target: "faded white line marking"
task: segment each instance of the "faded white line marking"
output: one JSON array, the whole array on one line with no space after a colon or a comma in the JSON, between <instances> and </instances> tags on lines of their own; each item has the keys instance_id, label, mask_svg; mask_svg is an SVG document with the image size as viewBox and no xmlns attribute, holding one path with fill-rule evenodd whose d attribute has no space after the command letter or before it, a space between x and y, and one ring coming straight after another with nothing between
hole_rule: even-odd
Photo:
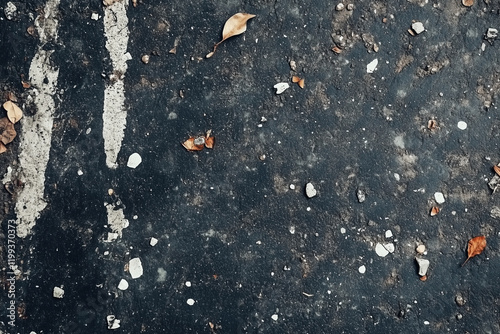
<instances>
[{"instance_id":1,"label":"faded white line marking","mask_svg":"<svg viewBox=\"0 0 500 334\"><path fill-rule=\"evenodd\" d=\"M106 46L112 62L113 70L113 74L111 77L111 83L106 87L104 95L103 120L103 128L104 148L106 156L106 165L110 168L114 169L118 166L116 162L120 151L126 125L127 110L125 108L124 84L123 79L125 73L127 69L126 61L130 59L130 54L127 53L127 47L129 35L127 11L128 4L128 0L124 0L113 3L114 4L105 8L104 23L104 32L107 39Z\"/></svg>"},{"instance_id":2,"label":"faded white line marking","mask_svg":"<svg viewBox=\"0 0 500 334\"><path fill-rule=\"evenodd\" d=\"M37 112L32 116L26 116L21 119L22 132L20 137L19 172L19 177L24 183L24 188L19 192L15 208L17 219L17 235L22 238L28 236L36 221L40 217L40 213L47 205L44 199L45 172L49 158L51 144L53 121L53 115L55 107L53 96L56 92L59 69L51 65L50 57L54 50L46 50L46 43L50 41L55 42L57 38L58 21L57 19L60 0L48 0L44 8L42 16L38 16L34 23L40 38L39 48L31 63L29 71L30 81L35 93L34 102Z\"/></svg>"}]
</instances>

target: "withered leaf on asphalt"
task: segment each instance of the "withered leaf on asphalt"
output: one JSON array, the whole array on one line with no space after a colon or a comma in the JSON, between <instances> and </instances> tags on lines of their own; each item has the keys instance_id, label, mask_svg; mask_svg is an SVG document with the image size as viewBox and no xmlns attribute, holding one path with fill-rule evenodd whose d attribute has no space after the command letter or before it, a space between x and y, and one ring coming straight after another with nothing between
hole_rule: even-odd
<instances>
[{"instance_id":1,"label":"withered leaf on asphalt","mask_svg":"<svg viewBox=\"0 0 500 334\"><path fill-rule=\"evenodd\" d=\"M495 172L499 177L500 175L500 167L496 165L494 165L493 168Z\"/></svg>"},{"instance_id":2,"label":"withered leaf on asphalt","mask_svg":"<svg viewBox=\"0 0 500 334\"><path fill-rule=\"evenodd\" d=\"M196 137L191 137L181 144L183 145L183 147L187 149L189 151L199 151L203 149L204 147L204 143L200 144L195 144Z\"/></svg>"},{"instance_id":3,"label":"withered leaf on asphalt","mask_svg":"<svg viewBox=\"0 0 500 334\"><path fill-rule=\"evenodd\" d=\"M297 76L293 76L292 78L292 82L295 83L296 83L300 86L299 87L303 89L305 85L305 79L301 79L301 78Z\"/></svg>"},{"instance_id":4,"label":"withered leaf on asphalt","mask_svg":"<svg viewBox=\"0 0 500 334\"><path fill-rule=\"evenodd\" d=\"M227 39L234 36L241 34L246 31L247 27L247 21L257 15L252 14L242 13L237 13L228 19L225 24L223 29L222 36L222 40L215 44L212 52L206 55L206 59L212 57L218 45L225 41Z\"/></svg>"},{"instance_id":5,"label":"withered leaf on asphalt","mask_svg":"<svg viewBox=\"0 0 500 334\"><path fill-rule=\"evenodd\" d=\"M7 116L9 120L13 123L17 122L21 119L23 115L22 111L16 104L11 101L8 101L3 104L3 108L7 111Z\"/></svg>"},{"instance_id":6,"label":"withered leaf on asphalt","mask_svg":"<svg viewBox=\"0 0 500 334\"><path fill-rule=\"evenodd\" d=\"M468 256L466 260L462 265L463 266L471 258L482 253L486 246L486 241L485 236L479 236L473 238L468 241Z\"/></svg>"},{"instance_id":7,"label":"withered leaf on asphalt","mask_svg":"<svg viewBox=\"0 0 500 334\"><path fill-rule=\"evenodd\" d=\"M0 141L5 145L9 143L14 139L16 135L16 130L15 132L14 125L9 121L10 120L6 117L0 119Z\"/></svg>"},{"instance_id":8,"label":"withered leaf on asphalt","mask_svg":"<svg viewBox=\"0 0 500 334\"><path fill-rule=\"evenodd\" d=\"M0 154L6 152L7 150L7 149L4 144L0 142Z\"/></svg>"},{"instance_id":9,"label":"withered leaf on asphalt","mask_svg":"<svg viewBox=\"0 0 500 334\"><path fill-rule=\"evenodd\" d=\"M430 216L436 216L439 212L440 211L439 207L433 206L435 207L432 207L430 212Z\"/></svg>"},{"instance_id":10,"label":"withered leaf on asphalt","mask_svg":"<svg viewBox=\"0 0 500 334\"><path fill-rule=\"evenodd\" d=\"M185 148L189 151L199 151L201 150L205 147L211 149L213 148L215 138L210 136L212 130L208 130L205 136L193 137L191 137L184 142L182 144L184 148Z\"/></svg>"}]
</instances>

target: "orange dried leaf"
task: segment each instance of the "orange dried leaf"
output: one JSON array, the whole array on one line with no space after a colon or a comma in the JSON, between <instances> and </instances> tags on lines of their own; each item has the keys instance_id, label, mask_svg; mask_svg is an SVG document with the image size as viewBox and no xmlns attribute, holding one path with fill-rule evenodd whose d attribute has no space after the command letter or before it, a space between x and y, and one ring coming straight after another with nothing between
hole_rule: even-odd
<instances>
[{"instance_id":1,"label":"orange dried leaf","mask_svg":"<svg viewBox=\"0 0 500 334\"><path fill-rule=\"evenodd\" d=\"M301 79L297 76L293 76L292 78L292 82L294 83L298 83Z\"/></svg>"},{"instance_id":2,"label":"orange dried leaf","mask_svg":"<svg viewBox=\"0 0 500 334\"><path fill-rule=\"evenodd\" d=\"M336 53L336 54L340 54L342 51L343 50L338 47L336 46L332 48L332 51Z\"/></svg>"},{"instance_id":3,"label":"orange dried leaf","mask_svg":"<svg viewBox=\"0 0 500 334\"><path fill-rule=\"evenodd\" d=\"M199 145L195 145L195 137L190 137L189 139L182 143L183 147L187 149L189 151L198 151L202 150L204 146L203 144Z\"/></svg>"},{"instance_id":4,"label":"orange dried leaf","mask_svg":"<svg viewBox=\"0 0 500 334\"><path fill-rule=\"evenodd\" d=\"M23 88L27 89L31 87L31 84L27 81L23 81L25 80L21 81L22 83Z\"/></svg>"},{"instance_id":5,"label":"orange dried leaf","mask_svg":"<svg viewBox=\"0 0 500 334\"><path fill-rule=\"evenodd\" d=\"M214 137L206 137L205 140L205 147L210 148L208 149L212 149L214 145Z\"/></svg>"},{"instance_id":6,"label":"orange dried leaf","mask_svg":"<svg viewBox=\"0 0 500 334\"><path fill-rule=\"evenodd\" d=\"M305 79L301 79L298 83L299 87L303 89L305 85Z\"/></svg>"},{"instance_id":7,"label":"orange dried leaf","mask_svg":"<svg viewBox=\"0 0 500 334\"><path fill-rule=\"evenodd\" d=\"M500 175L500 167L496 165L494 166L493 167L493 168L495 172L499 177Z\"/></svg>"},{"instance_id":8,"label":"orange dried leaf","mask_svg":"<svg viewBox=\"0 0 500 334\"><path fill-rule=\"evenodd\" d=\"M6 117L0 119L0 141L5 145L13 141L13 140L17 134L14 128L14 125L9 121L10 120Z\"/></svg>"},{"instance_id":9,"label":"orange dried leaf","mask_svg":"<svg viewBox=\"0 0 500 334\"><path fill-rule=\"evenodd\" d=\"M462 265L462 266L471 258L482 253L486 246L486 241L485 236L479 236L473 238L468 241L468 256L466 260Z\"/></svg>"},{"instance_id":10,"label":"orange dried leaf","mask_svg":"<svg viewBox=\"0 0 500 334\"><path fill-rule=\"evenodd\" d=\"M434 216L438 214L440 210L439 207L432 207L430 212L430 216Z\"/></svg>"},{"instance_id":11,"label":"orange dried leaf","mask_svg":"<svg viewBox=\"0 0 500 334\"><path fill-rule=\"evenodd\" d=\"M7 151L7 149L4 144L0 142L0 154L1 154Z\"/></svg>"},{"instance_id":12,"label":"orange dried leaf","mask_svg":"<svg viewBox=\"0 0 500 334\"><path fill-rule=\"evenodd\" d=\"M13 123L17 122L21 119L23 115L22 111L16 104L11 101L8 101L3 104L3 108L7 111L7 116L9 120Z\"/></svg>"}]
</instances>

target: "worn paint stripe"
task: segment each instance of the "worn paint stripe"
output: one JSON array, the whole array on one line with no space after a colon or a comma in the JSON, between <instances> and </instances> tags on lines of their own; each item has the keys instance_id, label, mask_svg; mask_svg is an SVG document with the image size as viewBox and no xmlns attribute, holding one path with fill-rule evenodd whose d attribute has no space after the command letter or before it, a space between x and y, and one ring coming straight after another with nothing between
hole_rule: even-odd
<instances>
[{"instance_id":1,"label":"worn paint stripe","mask_svg":"<svg viewBox=\"0 0 500 334\"><path fill-rule=\"evenodd\" d=\"M113 3L114 4L105 8L104 14L104 31L106 39L106 49L108 50L112 63L113 69L113 73L110 77L110 83L106 86L104 95L103 118L103 128L104 148L106 156L106 165L113 169L117 167L116 163L123 139L126 125L127 112L125 105L124 84L123 80L127 67L126 61L129 60L130 54L127 53L127 48L129 35L127 11L128 1L124 0Z\"/></svg>"},{"instance_id":2,"label":"worn paint stripe","mask_svg":"<svg viewBox=\"0 0 500 334\"><path fill-rule=\"evenodd\" d=\"M56 92L59 69L51 64L50 56L55 51L47 48L47 42L56 42L58 27L58 9L60 0L48 0L42 13L35 21L35 25L39 38L38 49L30 65L29 74L30 81L33 88L34 102L36 113L32 116L26 116L21 119L21 126L19 164L19 177L24 183L23 189L19 192L15 208L17 228L17 235L22 238L28 236L40 214L47 204L44 199L45 179L45 173L49 157L52 136L53 118L55 107L55 102L53 97Z\"/></svg>"}]
</instances>

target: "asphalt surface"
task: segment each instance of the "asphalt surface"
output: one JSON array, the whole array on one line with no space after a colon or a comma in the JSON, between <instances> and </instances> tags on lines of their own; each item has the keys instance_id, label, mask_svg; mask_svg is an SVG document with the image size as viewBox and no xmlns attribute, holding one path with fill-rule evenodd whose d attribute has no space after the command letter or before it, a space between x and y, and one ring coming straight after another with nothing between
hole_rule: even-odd
<instances>
[{"instance_id":1,"label":"asphalt surface","mask_svg":"<svg viewBox=\"0 0 500 334\"><path fill-rule=\"evenodd\" d=\"M495 175L492 166L498 163L500 121L496 101L500 85L498 40L485 37L489 28L498 29L499 1L477 1L469 8L456 1L356 1L338 12L337 3L288 1L179 2L138 0L136 7L121 0L107 7L99 1L14 1L12 16L7 1L0 2L0 86L3 104L13 92L25 116L15 127L19 134L0 158L5 190L0 191L2 226L1 276L2 284L0 333L418 333L500 333L499 240L500 200L487 184ZM220 39L225 20L239 12L255 14L244 33L222 42L209 60L204 57ZM209 129L215 140L214 148L190 153L180 144L189 138L205 135ZM485 235L487 248L465 264L468 239ZM420 278L416 256L431 262L424 282ZM383 258L376 253L376 244L392 244L395 250ZM143 160L135 169L127 166L130 155L137 152ZM273 86L284 81L291 86L279 96ZM310 182L318 194L309 199L304 188ZM143 273L136 279L134 263L139 258ZM114 330L106 318L112 314L120 322ZM293 75L305 79L304 89L292 82ZM414 22L421 22L426 31L416 34ZM444 193L445 203L436 203L435 192ZM55 286L65 291L62 298L53 297ZM435 217L428 215L434 205L441 209ZM426 245L425 254L415 252L418 245ZM13 245L14 261L9 256L9 239ZM377 58L373 74L366 69ZM117 288L126 279L128 289ZM429 119L437 123L429 130Z\"/></svg>"}]
</instances>

